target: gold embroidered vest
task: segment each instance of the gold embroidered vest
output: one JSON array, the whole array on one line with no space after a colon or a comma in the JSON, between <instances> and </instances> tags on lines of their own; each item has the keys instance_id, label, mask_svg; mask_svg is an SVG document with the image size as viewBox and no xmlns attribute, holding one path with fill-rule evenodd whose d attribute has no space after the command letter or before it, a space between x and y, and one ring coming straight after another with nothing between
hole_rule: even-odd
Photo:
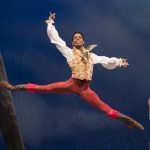
<instances>
[{"instance_id":1,"label":"gold embroidered vest","mask_svg":"<svg viewBox=\"0 0 150 150\"><path fill-rule=\"evenodd\" d=\"M74 78L82 80L92 80L93 68L93 61L91 55L91 53L90 52L86 50L85 52L81 52L79 49L73 48L73 60L69 62L68 63L72 71L72 78Z\"/></svg>"}]
</instances>

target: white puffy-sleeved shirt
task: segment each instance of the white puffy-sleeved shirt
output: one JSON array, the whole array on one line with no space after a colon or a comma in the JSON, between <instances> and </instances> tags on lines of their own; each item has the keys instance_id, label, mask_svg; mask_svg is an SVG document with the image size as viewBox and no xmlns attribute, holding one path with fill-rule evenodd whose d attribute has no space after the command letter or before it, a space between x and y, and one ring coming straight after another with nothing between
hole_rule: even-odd
<instances>
[{"instance_id":1,"label":"white puffy-sleeved shirt","mask_svg":"<svg viewBox=\"0 0 150 150\"><path fill-rule=\"evenodd\" d=\"M47 26L47 33L49 38L51 42L51 43L55 44L57 48L62 54L66 59L67 62L69 62L73 60L73 50L66 45L66 42L61 39L54 25L53 26L54 21L52 20L46 20ZM115 57L111 57L111 58L104 56L99 56L93 53L91 53L92 58L93 62L93 64L101 64L104 68L109 69L114 69L119 66L121 66L121 61L122 63L121 59L119 59Z\"/></svg>"}]
</instances>

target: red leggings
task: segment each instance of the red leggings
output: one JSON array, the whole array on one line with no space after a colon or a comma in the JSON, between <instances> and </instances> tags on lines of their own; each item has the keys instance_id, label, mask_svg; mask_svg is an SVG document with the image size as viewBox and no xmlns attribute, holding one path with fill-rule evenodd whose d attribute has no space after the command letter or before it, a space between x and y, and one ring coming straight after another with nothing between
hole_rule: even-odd
<instances>
[{"instance_id":1,"label":"red leggings","mask_svg":"<svg viewBox=\"0 0 150 150\"><path fill-rule=\"evenodd\" d=\"M117 118L118 116L118 111L115 110L110 107L99 98L98 96L89 86L90 81L84 80L80 80L71 78L66 81L53 83L52 84L44 85L40 85L28 83L26 87L27 91L31 92L46 93L74 93L78 95L82 98L88 102L92 105L103 111L105 113L110 117L113 118Z\"/></svg>"}]
</instances>

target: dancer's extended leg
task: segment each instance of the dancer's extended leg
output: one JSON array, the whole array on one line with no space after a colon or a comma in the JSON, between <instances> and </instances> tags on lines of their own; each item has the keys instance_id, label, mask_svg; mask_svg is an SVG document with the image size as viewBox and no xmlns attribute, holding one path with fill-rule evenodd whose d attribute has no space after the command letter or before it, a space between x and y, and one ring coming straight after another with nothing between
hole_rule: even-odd
<instances>
[{"instance_id":1,"label":"dancer's extended leg","mask_svg":"<svg viewBox=\"0 0 150 150\"><path fill-rule=\"evenodd\" d=\"M14 86L5 81L1 81L0 84L0 86L13 91L27 91L31 92L46 93L68 93L72 92L70 90L70 86L72 85L72 81L70 78L69 80L61 82L58 82L46 85L39 85L30 83L26 84L22 84Z\"/></svg>"},{"instance_id":2,"label":"dancer's extended leg","mask_svg":"<svg viewBox=\"0 0 150 150\"><path fill-rule=\"evenodd\" d=\"M96 93L89 88L87 88L87 89L80 93L78 95L83 98L88 102L94 106L101 110L105 113L110 117L116 119L117 119L123 122L129 127L135 127L141 129L139 130L144 130L144 127L138 122L126 115L121 113L116 110L113 109L105 103L98 97Z\"/></svg>"},{"instance_id":3,"label":"dancer's extended leg","mask_svg":"<svg viewBox=\"0 0 150 150\"><path fill-rule=\"evenodd\" d=\"M80 93L78 95L92 105L96 107L100 110L102 111L112 118L117 118L118 113L119 112L113 109L101 100L97 94L92 90L89 88L87 88L87 89Z\"/></svg>"},{"instance_id":4,"label":"dancer's extended leg","mask_svg":"<svg viewBox=\"0 0 150 150\"><path fill-rule=\"evenodd\" d=\"M29 83L29 85L28 83L26 87L27 91L33 92L44 93L68 93L72 92L70 90L71 82L67 81L63 81L65 82L58 82L46 85L42 85L32 84Z\"/></svg>"}]
</instances>

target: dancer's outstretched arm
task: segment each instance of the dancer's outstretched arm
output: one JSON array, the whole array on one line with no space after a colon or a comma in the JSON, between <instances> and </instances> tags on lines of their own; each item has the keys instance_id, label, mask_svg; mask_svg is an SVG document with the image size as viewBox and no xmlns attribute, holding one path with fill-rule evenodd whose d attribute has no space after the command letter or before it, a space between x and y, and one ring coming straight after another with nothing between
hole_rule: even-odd
<instances>
[{"instance_id":1,"label":"dancer's outstretched arm","mask_svg":"<svg viewBox=\"0 0 150 150\"><path fill-rule=\"evenodd\" d=\"M128 67L129 63L128 65L127 59L121 58L111 57L111 58L104 56L99 56L93 53L92 52L93 63L96 64L101 64L104 68L109 69L115 69L117 67Z\"/></svg>"},{"instance_id":2,"label":"dancer's outstretched arm","mask_svg":"<svg viewBox=\"0 0 150 150\"><path fill-rule=\"evenodd\" d=\"M66 44L66 42L61 39L54 25L55 13L51 14L50 13L50 17L49 15L48 20L46 20L47 26L47 33L49 38L51 42L51 43L55 44L58 49L67 60L68 62L71 61L72 57L73 58L72 48L71 50Z\"/></svg>"}]
</instances>

